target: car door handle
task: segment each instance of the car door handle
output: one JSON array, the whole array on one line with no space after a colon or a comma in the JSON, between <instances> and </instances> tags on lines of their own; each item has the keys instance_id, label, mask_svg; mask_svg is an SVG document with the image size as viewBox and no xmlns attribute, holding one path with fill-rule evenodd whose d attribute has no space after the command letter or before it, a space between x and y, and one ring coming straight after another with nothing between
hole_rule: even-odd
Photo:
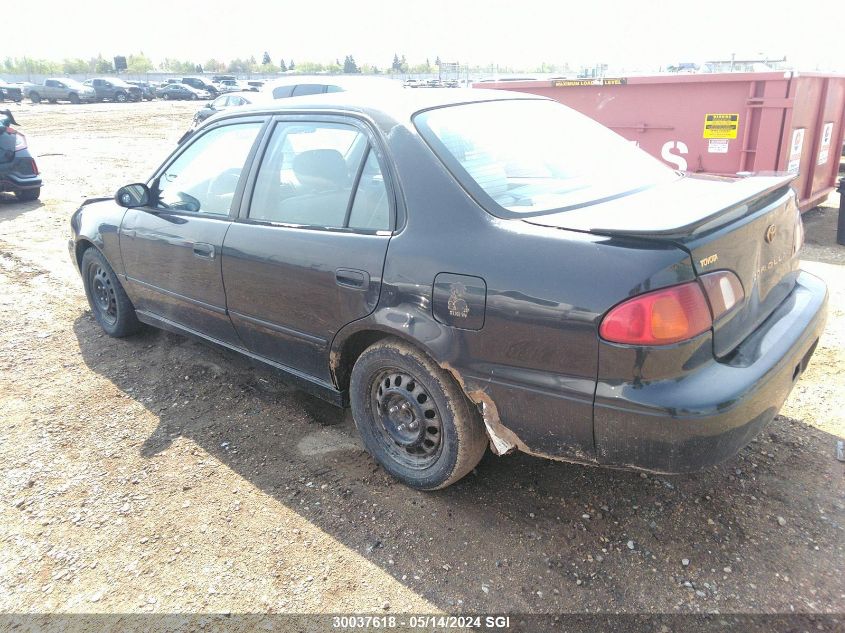
<instances>
[{"instance_id":1,"label":"car door handle","mask_svg":"<svg viewBox=\"0 0 845 633\"><path fill-rule=\"evenodd\" d=\"M214 259L215 253L215 249L212 244L202 243L194 243L193 248L193 252L195 256L208 259Z\"/></svg>"},{"instance_id":2,"label":"car door handle","mask_svg":"<svg viewBox=\"0 0 845 633\"><path fill-rule=\"evenodd\" d=\"M358 289L365 289L369 287L369 274L364 271L352 269L341 268L336 270L336 283L340 286Z\"/></svg>"}]
</instances>

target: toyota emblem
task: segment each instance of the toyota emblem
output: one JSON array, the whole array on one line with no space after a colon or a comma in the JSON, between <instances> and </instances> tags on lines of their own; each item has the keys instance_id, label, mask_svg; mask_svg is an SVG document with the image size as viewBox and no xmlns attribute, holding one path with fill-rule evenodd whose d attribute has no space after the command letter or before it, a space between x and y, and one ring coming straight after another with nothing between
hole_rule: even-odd
<instances>
[{"instance_id":1,"label":"toyota emblem","mask_svg":"<svg viewBox=\"0 0 845 633\"><path fill-rule=\"evenodd\" d=\"M771 243L774 239L776 235L777 231L777 227L774 225L769 225L766 230L765 235L765 239L767 243Z\"/></svg>"}]
</instances>

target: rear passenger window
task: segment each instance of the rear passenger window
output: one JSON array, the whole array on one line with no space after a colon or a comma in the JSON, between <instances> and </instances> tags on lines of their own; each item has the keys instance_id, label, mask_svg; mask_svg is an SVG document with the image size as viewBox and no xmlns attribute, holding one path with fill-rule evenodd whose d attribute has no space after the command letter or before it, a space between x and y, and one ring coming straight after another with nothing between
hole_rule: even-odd
<instances>
[{"instance_id":1,"label":"rear passenger window","mask_svg":"<svg viewBox=\"0 0 845 633\"><path fill-rule=\"evenodd\" d=\"M348 226L352 228L371 230L390 230L389 204L384 179L375 153L370 150L359 181L349 219Z\"/></svg>"},{"instance_id":2,"label":"rear passenger window","mask_svg":"<svg viewBox=\"0 0 845 633\"><path fill-rule=\"evenodd\" d=\"M354 126L334 123L280 123L276 127L263 157L256 180L249 213L249 219L288 224L329 228L354 228L376 230L389 229L389 209L384 181L375 156L370 152L368 138Z\"/></svg>"}]
</instances>

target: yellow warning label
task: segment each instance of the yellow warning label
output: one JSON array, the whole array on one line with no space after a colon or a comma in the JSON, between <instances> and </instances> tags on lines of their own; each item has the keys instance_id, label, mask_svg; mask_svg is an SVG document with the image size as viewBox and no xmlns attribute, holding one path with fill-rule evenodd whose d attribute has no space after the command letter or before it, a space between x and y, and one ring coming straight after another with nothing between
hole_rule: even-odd
<instances>
[{"instance_id":1,"label":"yellow warning label","mask_svg":"<svg viewBox=\"0 0 845 633\"><path fill-rule=\"evenodd\" d=\"M739 122L739 114L706 114L703 133L703 138L708 139L736 139Z\"/></svg>"}]
</instances>

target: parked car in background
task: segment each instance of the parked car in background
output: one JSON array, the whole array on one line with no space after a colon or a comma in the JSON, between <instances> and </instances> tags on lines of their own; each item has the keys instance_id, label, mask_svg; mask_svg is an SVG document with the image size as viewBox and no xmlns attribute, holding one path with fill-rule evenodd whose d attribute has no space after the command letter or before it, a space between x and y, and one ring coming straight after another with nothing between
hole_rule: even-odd
<instances>
[{"instance_id":1,"label":"parked car in background","mask_svg":"<svg viewBox=\"0 0 845 633\"><path fill-rule=\"evenodd\" d=\"M442 489L472 471L489 446L499 455L516 450L564 461L665 473L690 472L732 457L768 425L809 363L824 328L828 295L823 281L799 269L803 231L790 176L722 178L674 171L607 128L557 102L531 95L480 90L422 90L373 93L353 90L230 110L199 128L144 182L121 187L112 199L91 199L72 215L69 255L79 269L93 316L109 336L126 336L142 323L204 338L282 371L291 383L342 407L349 403L362 443L387 472L416 489Z\"/></svg>"},{"instance_id":2,"label":"parked car in background","mask_svg":"<svg viewBox=\"0 0 845 633\"><path fill-rule=\"evenodd\" d=\"M94 78L85 81L84 84L94 89L98 101L109 101L123 103L129 101L141 101L142 97L142 92L140 88L120 79L114 78Z\"/></svg>"},{"instance_id":3,"label":"parked car in background","mask_svg":"<svg viewBox=\"0 0 845 633\"><path fill-rule=\"evenodd\" d=\"M426 84L422 80L410 78L404 81L403 86L407 88L416 88L424 86Z\"/></svg>"},{"instance_id":4,"label":"parked car in background","mask_svg":"<svg viewBox=\"0 0 845 633\"><path fill-rule=\"evenodd\" d=\"M237 80L233 79L224 79L216 83L216 87L217 86L220 93L228 92L239 91L243 89Z\"/></svg>"},{"instance_id":5,"label":"parked car in background","mask_svg":"<svg viewBox=\"0 0 845 633\"><path fill-rule=\"evenodd\" d=\"M27 139L20 131L16 129L17 124L10 110L0 110L0 191L13 193L19 201L31 201L39 198L42 182L37 165L34 158L28 150Z\"/></svg>"},{"instance_id":6,"label":"parked car in background","mask_svg":"<svg viewBox=\"0 0 845 633\"><path fill-rule=\"evenodd\" d=\"M142 99L150 101L156 98L155 95L155 88L154 84L145 81L141 81L127 80L127 84L138 87L141 91Z\"/></svg>"},{"instance_id":7,"label":"parked car in background","mask_svg":"<svg viewBox=\"0 0 845 633\"><path fill-rule=\"evenodd\" d=\"M264 93L248 91L241 91L222 94L199 110L195 114L192 121L192 128L197 128L200 124L213 115L234 107L259 103L268 99L268 96Z\"/></svg>"},{"instance_id":8,"label":"parked car in background","mask_svg":"<svg viewBox=\"0 0 845 633\"><path fill-rule=\"evenodd\" d=\"M208 92L212 98L217 96L219 93L219 89L210 81L201 78L193 77L184 77L180 82L197 90Z\"/></svg>"},{"instance_id":9,"label":"parked car in background","mask_svg":"<svg viewBox=\"0 0 845 633\"><path fill-rule=\"evenodd\" d=\"M68 101L72 103L93 102L97 100L97 95L93 88L85 85L75 80L66 78L48 78L40 85L24 85L24 96L28 98L34 103L40 103L43 99L53 103L60 101Z\"/></svg>"},{"instance_id":10,"label":"parked car in background","mask_svg":"<svg viewBox=\"0 0 845 633\"><path fill-rule=\"evenodd\" d=\"M214 83L220 83L228 81L236 81L236 75L216 74L218 75L212 75L211 80Z\"/></svg>"},{"instance_id":11,"label":"parked car in background","mask_svg":"<svg viewBox=\"0 0 845 633\"><path fill-rule=\"evenodd\" d=\"M336 76L332 77L316 76L292 76L266 82L261 91L270 95L275 99L326 93L349 91L350 90L376 92L387 90L400 90L402 86L399 82L384 78L360 77L344 77Z\"/></svg>"},{"instance_id":12,"label":"parked car in background","mask_svg":"<svg viewBox=\"0 0 845 633\"><path fill-rule=\"evenodd\" d=\"M189 100L208 99L212 96L206 91L200 91L188 85L179 83L169 83L159 87L156 91L156 96L165 100Z\"/></svg>"},{"instance_id":13,"label":"parked car in background","mask_svg":"<svg viewBox=\"0 0 845 633\"><path fill-rule=\"evenodd\" d=\"M0 101L12 101L18 103L22 100L23 96L22 86L11 84L0 78Z\"/></svg>"},{"instance_id":14,"label":"parked car in background","mask_svg":"<svg viewBox=\"0 0 845 633\"><path fill-rule=\"evenodd\" d=\"M248 89L258 91L265 85L266 81L262 80L247 80L246 85L247 83Z\"/></svg>"}]
</instances>

